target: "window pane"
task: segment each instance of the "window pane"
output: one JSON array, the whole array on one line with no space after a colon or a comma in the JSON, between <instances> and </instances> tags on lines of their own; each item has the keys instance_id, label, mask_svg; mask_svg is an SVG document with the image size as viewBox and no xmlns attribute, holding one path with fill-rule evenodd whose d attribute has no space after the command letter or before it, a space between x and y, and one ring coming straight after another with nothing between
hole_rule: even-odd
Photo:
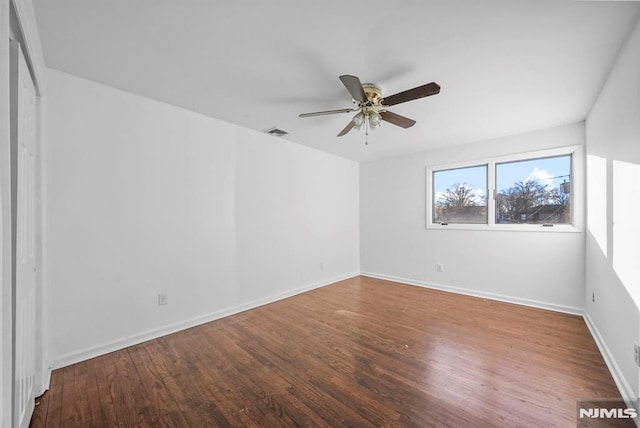
<instances>
[{"instance_id":1,"label":"window pane","mask_svg":"<svg viewBox=\"0 0 640 428\"><path fill-rule=\"evenodd\" d=\"M496 164L496 223L509 224L571 224L571 199L570 195L571 179L571 155L564 155L555 157L542 158Z\"/></svg>"},{"instance_id":2,"label":"window pane","mask_svg":"<svg viewBox=\"0 0 640 428\"><path fill-rule=\"evenodd\" d=\"M433 171L432 205L433 209L432 220L435 223L487 224L487 165L478 166L437 171Z\"/></svg>"}]
</instances>

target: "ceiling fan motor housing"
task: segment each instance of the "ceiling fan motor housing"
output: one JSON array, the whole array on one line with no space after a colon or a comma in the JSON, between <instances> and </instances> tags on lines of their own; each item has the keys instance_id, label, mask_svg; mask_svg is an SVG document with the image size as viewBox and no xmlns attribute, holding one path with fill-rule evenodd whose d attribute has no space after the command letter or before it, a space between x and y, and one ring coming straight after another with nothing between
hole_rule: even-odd
<instances>
[{"instance_id":1,"label":"ceiling fan motor housing","mask_svg":"<svg viewBox=\"0 0 640 428\"><path fill-rule=\"evenodd\" d=\"M379 106L381 102L382 98L382 93L380 87L372 83L363 83L362 86L368 101L374 106ZM354 100L354 103L359 104L358 102Z\"/></svg>"}]
</instances>

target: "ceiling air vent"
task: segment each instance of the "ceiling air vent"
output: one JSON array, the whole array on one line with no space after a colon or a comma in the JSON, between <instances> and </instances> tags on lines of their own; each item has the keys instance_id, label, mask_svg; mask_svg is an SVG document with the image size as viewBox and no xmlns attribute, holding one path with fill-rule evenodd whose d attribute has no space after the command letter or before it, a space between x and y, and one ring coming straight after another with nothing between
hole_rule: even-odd
<instances>
[{"instance_id":1,"label":"ceiling air vent","mask_svg":"<svg viewBox=\"0 0 640 428\"><path fill-rule=\"evenodd\" d=\"M288 132L275 127L265 131L266 133L274 136L281 137L286 135L289 134Z\"/></svg>"}]
</instances>

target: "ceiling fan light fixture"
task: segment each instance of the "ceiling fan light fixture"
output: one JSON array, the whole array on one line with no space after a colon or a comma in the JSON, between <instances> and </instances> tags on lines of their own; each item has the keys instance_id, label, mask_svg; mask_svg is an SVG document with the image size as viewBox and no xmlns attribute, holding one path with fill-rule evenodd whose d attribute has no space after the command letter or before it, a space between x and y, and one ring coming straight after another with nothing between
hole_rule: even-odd
<instances>
[{"instance_id":1,"label":"ceiling fan light fixture","mask_svg":"<svg viewBox=\"0 0 640 428\"><path fill-rule=\"evenodd\" d=\"M369 126L373 129L377 128L381 125L382 119L379 113L374 111L373 111L368 115L369 117Z\"/></svg>"},{"instance_id":2,"label":"ceiling fan light fixture","mask_svg":"<svg viewBox=\"0 0 640 428\"><path fill-rule=\"evenodd\" d=\"M355 115L352 120L353 124L354 122L354 127L359 130L361 129L364 123L365 119L364 113L361 111Z\"/></svg>"}]
</instances>

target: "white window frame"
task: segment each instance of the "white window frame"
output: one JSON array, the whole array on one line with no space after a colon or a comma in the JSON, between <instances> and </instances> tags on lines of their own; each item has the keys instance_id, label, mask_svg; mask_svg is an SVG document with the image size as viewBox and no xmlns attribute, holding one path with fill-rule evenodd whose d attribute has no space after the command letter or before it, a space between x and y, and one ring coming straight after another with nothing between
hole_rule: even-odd
<instances>
[{"instance_id":1,"label":"white window frame","mask_svg":"<svg viewBox=\"0 0 640 428\"><path fill-rule=\"evenodd\" d=\"M496 157L444 164L430 165L426 166L426 229L452 230L481 230L504 231L522 231L551 233L562 232L582 232L584 228L584 151L583 146L568 146L566 147L535 151ZM564 156L562 155L572 155L571 170L571 224L553 224L553 226L546 226L542 224L502 224L496 223L495 184L496 165L501 163L523 161L540 158ZM487 224L470 224L454 223L442 224L433 222L433 173L437 171L487 165Z\"/></svg>"}]
</instances>

